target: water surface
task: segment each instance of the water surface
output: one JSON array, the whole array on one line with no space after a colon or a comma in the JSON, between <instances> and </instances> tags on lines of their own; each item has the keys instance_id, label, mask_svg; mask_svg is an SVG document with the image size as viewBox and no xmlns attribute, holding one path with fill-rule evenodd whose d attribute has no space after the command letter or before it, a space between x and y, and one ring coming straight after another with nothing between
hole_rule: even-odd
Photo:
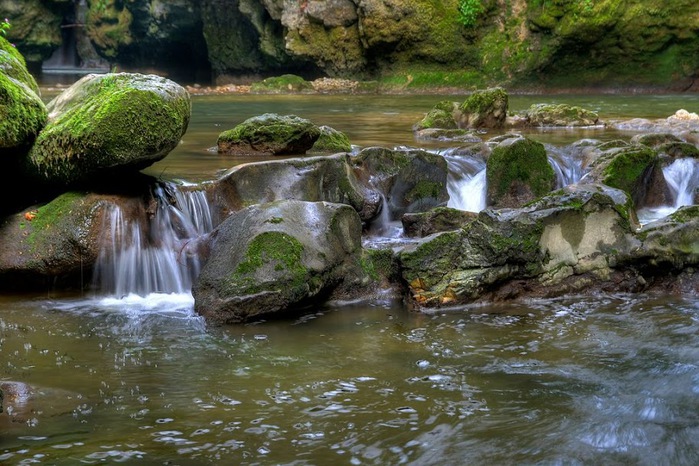
<instances>
[{"instance_id":1,"label":"water surface","mask_svg":"<svg viewBox=\"0 0 699 466\"><path fill-rule=\"evenodd\" d=\"M540 464L699 465L699 300L640 295L588 296L417 313L394 301L337 303L254 325L209 327L195 314L189 293L106 296L63 296L50 289L39 295L0 295L0 379L27 382L37 391L29 407L16 407L19 422L10 423L7 414L0 415L0 464L158 464L221 465L240 464L349 465ZM181 145L148 172L164 177L196 182L214 178L219 171L247 161L210 152L218 134L249 117L267 112L292 113L346 132L358 148L374 145L443 148L444 144L415 141L410 127L442 97L426 96L233 96L194 96L192 121ZM511 96L511 107L516 110L544 102L572 103L599 111L602 118L665 118L680 108L699 111L698 96ZM594 129L532 132L532 138L564 145L583 137L612 138L627 136Z\"/></svg>"}]
</instances>

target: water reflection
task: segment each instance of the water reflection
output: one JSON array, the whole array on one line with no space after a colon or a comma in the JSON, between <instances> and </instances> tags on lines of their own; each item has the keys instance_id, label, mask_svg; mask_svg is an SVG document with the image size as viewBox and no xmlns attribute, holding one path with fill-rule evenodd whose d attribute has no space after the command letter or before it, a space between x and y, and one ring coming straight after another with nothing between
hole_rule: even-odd
<instances>
[{"instance_id":1,"label":"water reflection","mask_svg":"<svg viewBox=\"0 0 699 466\"><path fill-rule=\"evenodd\" d=\"M34 461L46 464L114 462L212 464L456 464L542 464L694 464L699 459L698 412L699 404L699 313L694 302L650 297L609 296L473 308L427 315L410 313L398 305L353 305L322 309L298 318L237 327L209 328L194 316L151 305L151 311L135 316L126 305L105 310L88 302L5 302L0 324L0 349L5 356L2 379L21 380L38 387L36 423L4 423L0 429L0 459L9 464Z\"/></svg>"}]
</instances>

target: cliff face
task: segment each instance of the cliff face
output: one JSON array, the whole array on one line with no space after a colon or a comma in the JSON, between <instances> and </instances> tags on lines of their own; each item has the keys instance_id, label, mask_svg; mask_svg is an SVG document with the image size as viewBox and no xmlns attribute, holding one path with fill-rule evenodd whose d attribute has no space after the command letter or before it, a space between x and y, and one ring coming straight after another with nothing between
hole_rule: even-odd
<instances>
[{"instance_id":1,"label":"cliff face","mask_svg":"<svg viewBox=\"0 0 699 466\"><path fill-rule=\"evenodd\" d=\"M122 68L183 69L192 72L192 79L212 75L217 81L292 72L312 77L323 75L370 80L382 76L424 72L461 73L474 85L496 84L571 87L603 85L646 86L678 90L692 88L699 73L699 4L694 0L447 0L126 0L0 0L0 17L8 17L13 26L9 35L30 63L41 63L66 41L65 26L74 28L77 37L85 37L100 57ZM459 7L475 11L471 23L460 18Z\"/></svg>"}]
</instances>

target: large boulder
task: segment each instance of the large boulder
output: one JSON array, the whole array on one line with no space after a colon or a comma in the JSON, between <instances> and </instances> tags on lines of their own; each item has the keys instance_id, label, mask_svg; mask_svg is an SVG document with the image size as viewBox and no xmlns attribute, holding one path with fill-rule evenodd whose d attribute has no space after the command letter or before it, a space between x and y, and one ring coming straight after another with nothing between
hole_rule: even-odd
<instances>
[{"instance_id":1,"label":"large boulder","mask_svg":"<svg viewBox=\"0 0 699 466\"><path fill-rule=\"evenodd\" d=\"M309 120L293 115L280 115L272 113L269 113L247 119L232 129L222 132L219 136L217 142L218 152L222 154L235 155L302 155L311 149L320 136L320 129Z\"/></svg>"},{"instance_id":2,"label":"large boulder","mask_svg":"<svg viewBox=\"0 0 699 466\"><path fill-rule=\"evenodd\" d=\"M32 207L23 212L5 217L0 223L0 283L4 289L40 289L46 286L81 287L81 280L86 281L83 285L89 285L89 273L98 255L99 248L98 239L103 225L102 221L105 204L105 196L77 192L68 192L46 204Z\"/></svg>"},{"instance_id":3,"label":"large boulder","mask_svg":"<svg viewBox=\"0 0 699 466\"><path fill-rule=\"evenodd\" d=\"M213 324L245 322L303 306L317 300L322 300L344 281L361 274L361 222L356 212L349 206L322 202L280 201L275 203L255 205L233 214L217 227L212 235L211 254L193 288L196 312Z\"/></svg>"},{"instance_id":4,"label":"large boulder","mask_svg":"<svg viewBox=\"0 0 699 466\"><path fill-rule=\"evenodd\" d=\"M486 162L487 194L487 205L495 207L520 207L526 203L544 195L553 190L556 182L555 173L549 162L545 147L540 143L530 139L521 137L509 137L500 142L492 151Z\"/></svg>"},{"instance_id":5,"label":"large boulder","mask_svg":"<svg viewBox=\"0 0 699 466\"><path fill-rule=\"evenodd\" d=\"M398 219L405 213L421 212L429 210L435 207L445 206L449 199L447 188L448 166L444 157L421 150L395 150L379 147L371 147L363 150L351 160L359 173L360 178L383 193L385 202L385 208L389 209L388 217L392 220Z\"/></svg>"},{"instance_id":6,"label":"large boulder","mask_svg":"<svg viewBox=\"0 0 699 466\"><path fill-rule=\"evenodd\" d=\"M188 126L191 112L190 94L181 86L170 80L158 76L133 73L115 73L102 75L90 74L81 79L48 104L49 122L41 132L29 154L27 170L31 176L49 184L64 186L84 182L98 182L116 172L138 171L162 159L178 145Z\"/></svg>"},{"instance_id":7,"label":"large boulder","mask_svg":"<svg viewBox=\"0 0 699 466\"><path fill-rule=\"evenodd\" d=\"M319 127L320 133L319 137L310 150L312 152L328 152L332 153L345 152L352 152L352 146L348 137L346 134L331 127L324 125Z\"/></svg>"},{"instance_id":8,"label":"large boulder","mask_svg":"<svg viewBox=\"0 0 699 466\"><path fill-rule=\"evenodd\" d=\"M380 197L378 192L369 188L358 179L351 164L349 155L341 153L329 156L321 156L280 160L245 164L234 167L213 182L206 183L204 187L212 200L213 209L222 217L251 205L283 200L297 200L313 202L322 201L349 205L357 211L361 219L365 222L376 216L380 208Z\"/></svg>"},{"instance_id":9,"label":"large boulder","mask_svg":"<svg viewBox=\"0 0 699 466\"><path fill-rule=\"evenodd\" d=\"M626 261L640 244L633 234L637 225L630 215L631 203L626 193L601 185L571 185L521 209L487 209L479 213L477 218L460 229L430 236L407 248L400 255L403 278L409 287L414 303L421 307L435 307L528 296L554 296L587 289L628 290L643 284L639 281L617 282L614 267L622 261Z\"/></svg>"}]
</instances>

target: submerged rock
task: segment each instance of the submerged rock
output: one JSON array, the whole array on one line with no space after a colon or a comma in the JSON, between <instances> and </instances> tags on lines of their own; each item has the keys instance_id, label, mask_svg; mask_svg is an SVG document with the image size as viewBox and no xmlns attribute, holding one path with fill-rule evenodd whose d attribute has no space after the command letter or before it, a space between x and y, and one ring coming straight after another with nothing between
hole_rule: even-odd
<instances>
[{"instance_id":1,"label":"submerged rock","mask_svg":"<svg viewBox=\"0 0 699 466\"><path fill-rule=\"evenodd\" d=\"M546 126L563 127L569 127L592 126L599 124L599 116L596 112L579 107L565 104L534 104L526 112L526 116L528 125L546 127Z\"/></svg>"}]
</instances>

